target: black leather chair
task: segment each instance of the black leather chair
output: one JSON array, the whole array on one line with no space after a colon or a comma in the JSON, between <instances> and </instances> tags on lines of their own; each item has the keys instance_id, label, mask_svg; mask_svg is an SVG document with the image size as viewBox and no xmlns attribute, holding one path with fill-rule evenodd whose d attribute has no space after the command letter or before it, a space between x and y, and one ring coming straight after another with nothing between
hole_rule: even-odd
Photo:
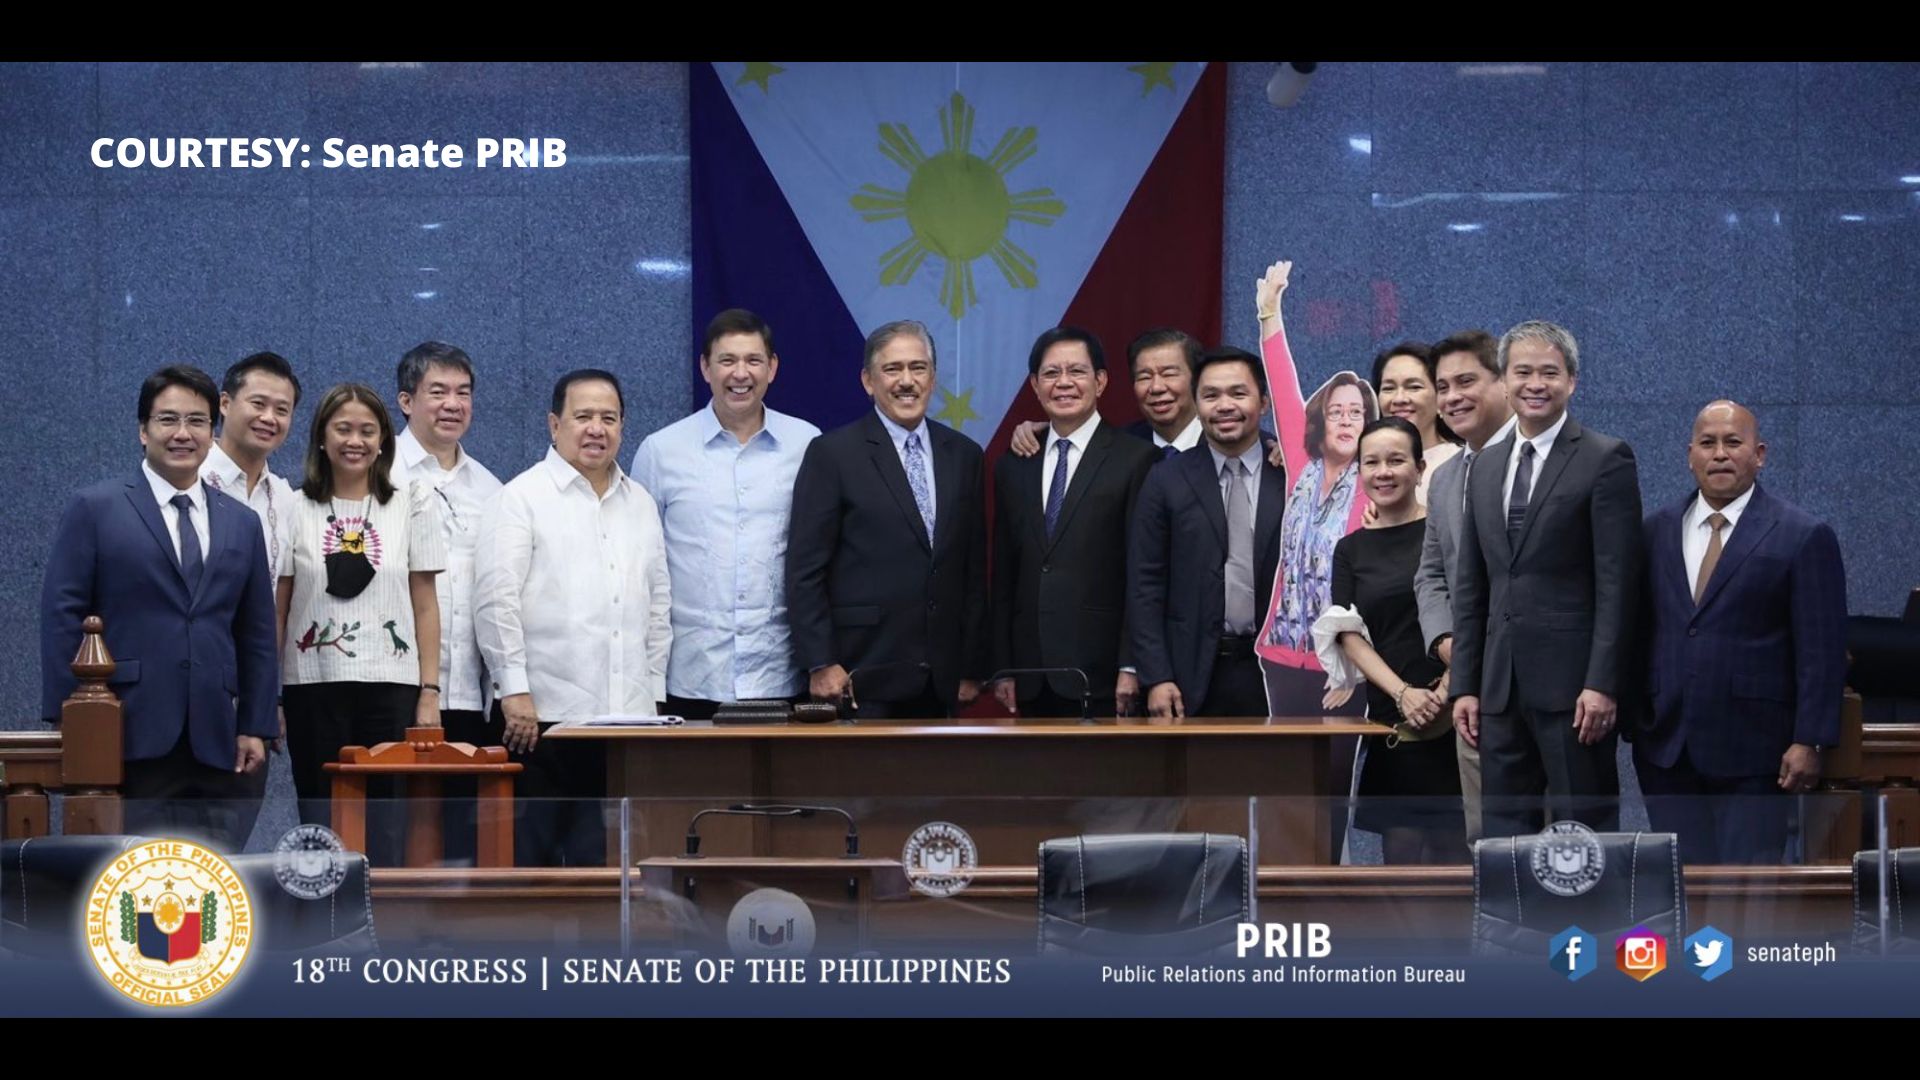
<instances>
[{"instance_id":1,"label":"black leather chair","mask_svg":"<svg viewBox=\"0 0 1920 1080\"><path fill-rule=\"evenodd\" d=\"M1605 868L1589 890L1577 896L1560 896L1544 887L1533 874L1531 861L1539 836L1478 840L1473 850L1474 880L1473 952L1485 956L1511 956L1545 960L1552 937L1576 924L1604 942L1639 926L1667 937L1670 949L1677 949L1687 934L1684 886L1676 836L1670 833L1599 833Z\"/></svg>"},{"instance_id":2,"label":"black leather chair","mask_svg":"<svg viewBox=\"0 0 1920 1080\"><path fill-rule=\"evenodd\" d=\"M1890 851L1888 894L1887 945L1889 953L1920 954L1920 920L1910 916L1920 913L1920 848L1903 848ZM1881 948L1879 852L1874 849L1855 853L1852 870L1854 906L1853 941L1856 950L1877 954Z\"/></svg>"},{"instance_id":3,"label":"black leather chair","mask_svg":"<svg viewBox=\"0 0 1920 1080\"><path fill-rule=\"evenodd\" d=\"M83 900L100 873L113 858L146 838L127 836L56 836L0 843L0 949L21 955L66 959L83 939ZM314 901L289 894L276 880L273 853L229 857L229 861L245 883L255 909L256 947L269 954L294 955L310 951L342 956L371 955L378 951L374 928L366 857L348 852L346 878L332 895Z\"/></svg>"},{"instance_id":4,"label":"black leather chair","mask_svg":"<svg viewBox=\"0 0 1920 1080\"><path fill-rule=\"evenodd\" d=\"M1253 871L1245 839L1237 836L1208 834L1138 834L1083 836L1045 841L1039 848L1039 951L1042 955L1131 956L1232 955L1237 923L1253 921Z\"/></svg>"},{"instance_id":5,"label":"black leather chair","mask_svg":"<svg viewBox=\"0 0 1920 1080\"><path fill-rule=\"evenodd\" d=\"M1864 723L1920 723L1920 588L1911 593L1903 617L1850 616L1847 621L1847 649L1850 661L1847 684L1861 695Z\"/></svg>"}]
</instances>

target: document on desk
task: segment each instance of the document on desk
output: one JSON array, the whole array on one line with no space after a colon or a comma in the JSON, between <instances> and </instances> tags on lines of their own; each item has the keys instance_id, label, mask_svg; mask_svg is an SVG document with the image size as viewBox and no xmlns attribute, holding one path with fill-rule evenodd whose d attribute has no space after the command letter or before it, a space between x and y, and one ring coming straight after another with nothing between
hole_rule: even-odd
<instances>
[{"instance_id":1,"label":"document on desk","mask_svg":"<svg viewBox=\"0 0 1920 1080\"><path fill-rule=\"evenodd\" d=\"M677 726L685 724L684 718L676 715L636 715L614 714L593 717L592 719L567 722L572 726L587 728L611 728Z\"/></svg>"}]
</instances>

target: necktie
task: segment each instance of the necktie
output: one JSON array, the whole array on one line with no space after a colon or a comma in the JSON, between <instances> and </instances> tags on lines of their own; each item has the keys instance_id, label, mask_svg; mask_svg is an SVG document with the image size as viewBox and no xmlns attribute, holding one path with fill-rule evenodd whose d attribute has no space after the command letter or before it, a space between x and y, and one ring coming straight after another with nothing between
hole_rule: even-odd
<instances>
[{"instance_id":1,"label":"necktie","mask_svg":"<svg viewBox=\"0 0 1920 1080\"><path fill-rule=\"evenodd\" d=\"M1162 448L1163 460L1176 456L1180 451L1174 444L1169 443Z\"/></svg>"},{"instance_id":2,"label":"necktie","mask_svg":"<svg viewBox=\"0 0 1920 1080\"><path fill-rule=\"evenodd\" d=\"M1507 526L1510 543L1517 541L1526 514L1532 480L1535 451L1532 442L1522 442L1521 447L1521 460L1516 473L1510 496L1507 519Z\"/></svg>"},{"instance_id":3,"label":"necktie","mask_svg":"<svg viewBox=\"0 0 1920 1080\"><path fill-rule=\"evenodd\" d=\"M1068 475L1069 455L1072 445L1069 439L1059 438L1056 443L1057 458L1045 506L1045 518L1046 532L1049 539L1053 538L1068 485Z\"/></svg>"},{"instance_id":4,"label":"necktie","mask_svg":"<svg viewBox=\"0 0 1920 1080\"><path fill-rule=\"evenodd\" d=\"M1463 470L1461 505L1461 514L1465 514L1469 503L1470 481L1474 461L1477 456L1477 451L1467 450L1463 454Z\"/></svg>"},{"instance_id":5,"label":"necktie","mask_svg":"<svg viewBox=\"0 0 1920 1080\"><path fill-rule=\"evenodd\" d=\"M925 526L930 545L934 534L934 511L926 474L926 456L921 447L919 432L909 434L906 444L905 462L909 483L917 508Z\"/></svg>"},{"instance_id":6,"label":"necktie","mask_svg":"<svg viewBox=\"0 0 1920 1080\"><path fill-rule=\"evenodd\" d=\"M196 591L203 573L204 564L197 533L192 521L193 502L187 494L178 494L169 501L178 510L178 529L180 566L190 594Z\"/></svg>"},{"instance_id":7,"label":"necktie","mask_svg":"<svg viewBox=\"0 0 1920 1080\"><path fill-rule=\"evenodd\" d=\"M1226 510L1228 541L1228 556L1225 572L1225 619L1228 632L1236 635L1252 633L1254 621L1253 525L1248 491L1242 479L1245 474L1245 463L1235 458L1222 467L1226 482Z\"/></svg>"},{"instance_id":8,"label":"necktie","mask_svg":"<svg viewBox=\"0 0 1920 1080\"><path fill-rule=\"evenodd\" d=\"M1723 544L1722 531L1728 522L1724 515L1715 511L1707 517L1706 522L1711 527L1711 535L1706 552L1700 565L1694 592L1695 601L1698 606L1721 556Z\"/></svg>"}]
</instances>

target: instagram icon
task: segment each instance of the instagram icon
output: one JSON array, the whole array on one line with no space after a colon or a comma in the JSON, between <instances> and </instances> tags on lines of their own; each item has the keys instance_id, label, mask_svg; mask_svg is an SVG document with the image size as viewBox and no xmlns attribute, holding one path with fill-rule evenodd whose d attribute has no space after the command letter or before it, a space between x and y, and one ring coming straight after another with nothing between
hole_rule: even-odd
<instances>
[{"instance_id":1,"label":"instagram icon","mask_svg":"<svg viewBox=\"0 0 1920 1080\"><path fill-rule=\"evenodd\" d=\"M1664 936L1652 932L1643 927L1637 927L1618 938L1616 949L1616 965L1619 971L1642 983L1667 967L1667 945Z\"/></svg>"}]
</instances>

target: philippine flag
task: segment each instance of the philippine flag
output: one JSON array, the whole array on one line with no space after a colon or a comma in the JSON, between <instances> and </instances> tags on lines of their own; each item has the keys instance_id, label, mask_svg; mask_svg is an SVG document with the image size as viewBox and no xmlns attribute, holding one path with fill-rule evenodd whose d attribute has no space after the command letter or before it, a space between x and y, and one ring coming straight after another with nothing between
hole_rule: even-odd
<instances>
[{"instance_id":1,"label":"philippine flag","mask_svg":"<svg viewBox=\"0 0 1920 1080\"><path fill-rule=\"evenodd\" d=\"M749 307L773 325L783 365L768 404L831 429L872 408L857 378L865 332L892 320L914 318L931 328L937 348L939 386L929 415L997 452L1017 421L1043 415L1026 386L1028 350L1038 333L1064 321L1093 330L1117 359L1130 339L1154 326L1176 326L1211 344L1220 325L1226 70L1200 63L721 63L693 65L690 79L694 350L706 320L727 307ZM1100 404L1105 419L1123 424L1139 418L1129 381L1120 370Z\"/></svg>"}]
</instances>

